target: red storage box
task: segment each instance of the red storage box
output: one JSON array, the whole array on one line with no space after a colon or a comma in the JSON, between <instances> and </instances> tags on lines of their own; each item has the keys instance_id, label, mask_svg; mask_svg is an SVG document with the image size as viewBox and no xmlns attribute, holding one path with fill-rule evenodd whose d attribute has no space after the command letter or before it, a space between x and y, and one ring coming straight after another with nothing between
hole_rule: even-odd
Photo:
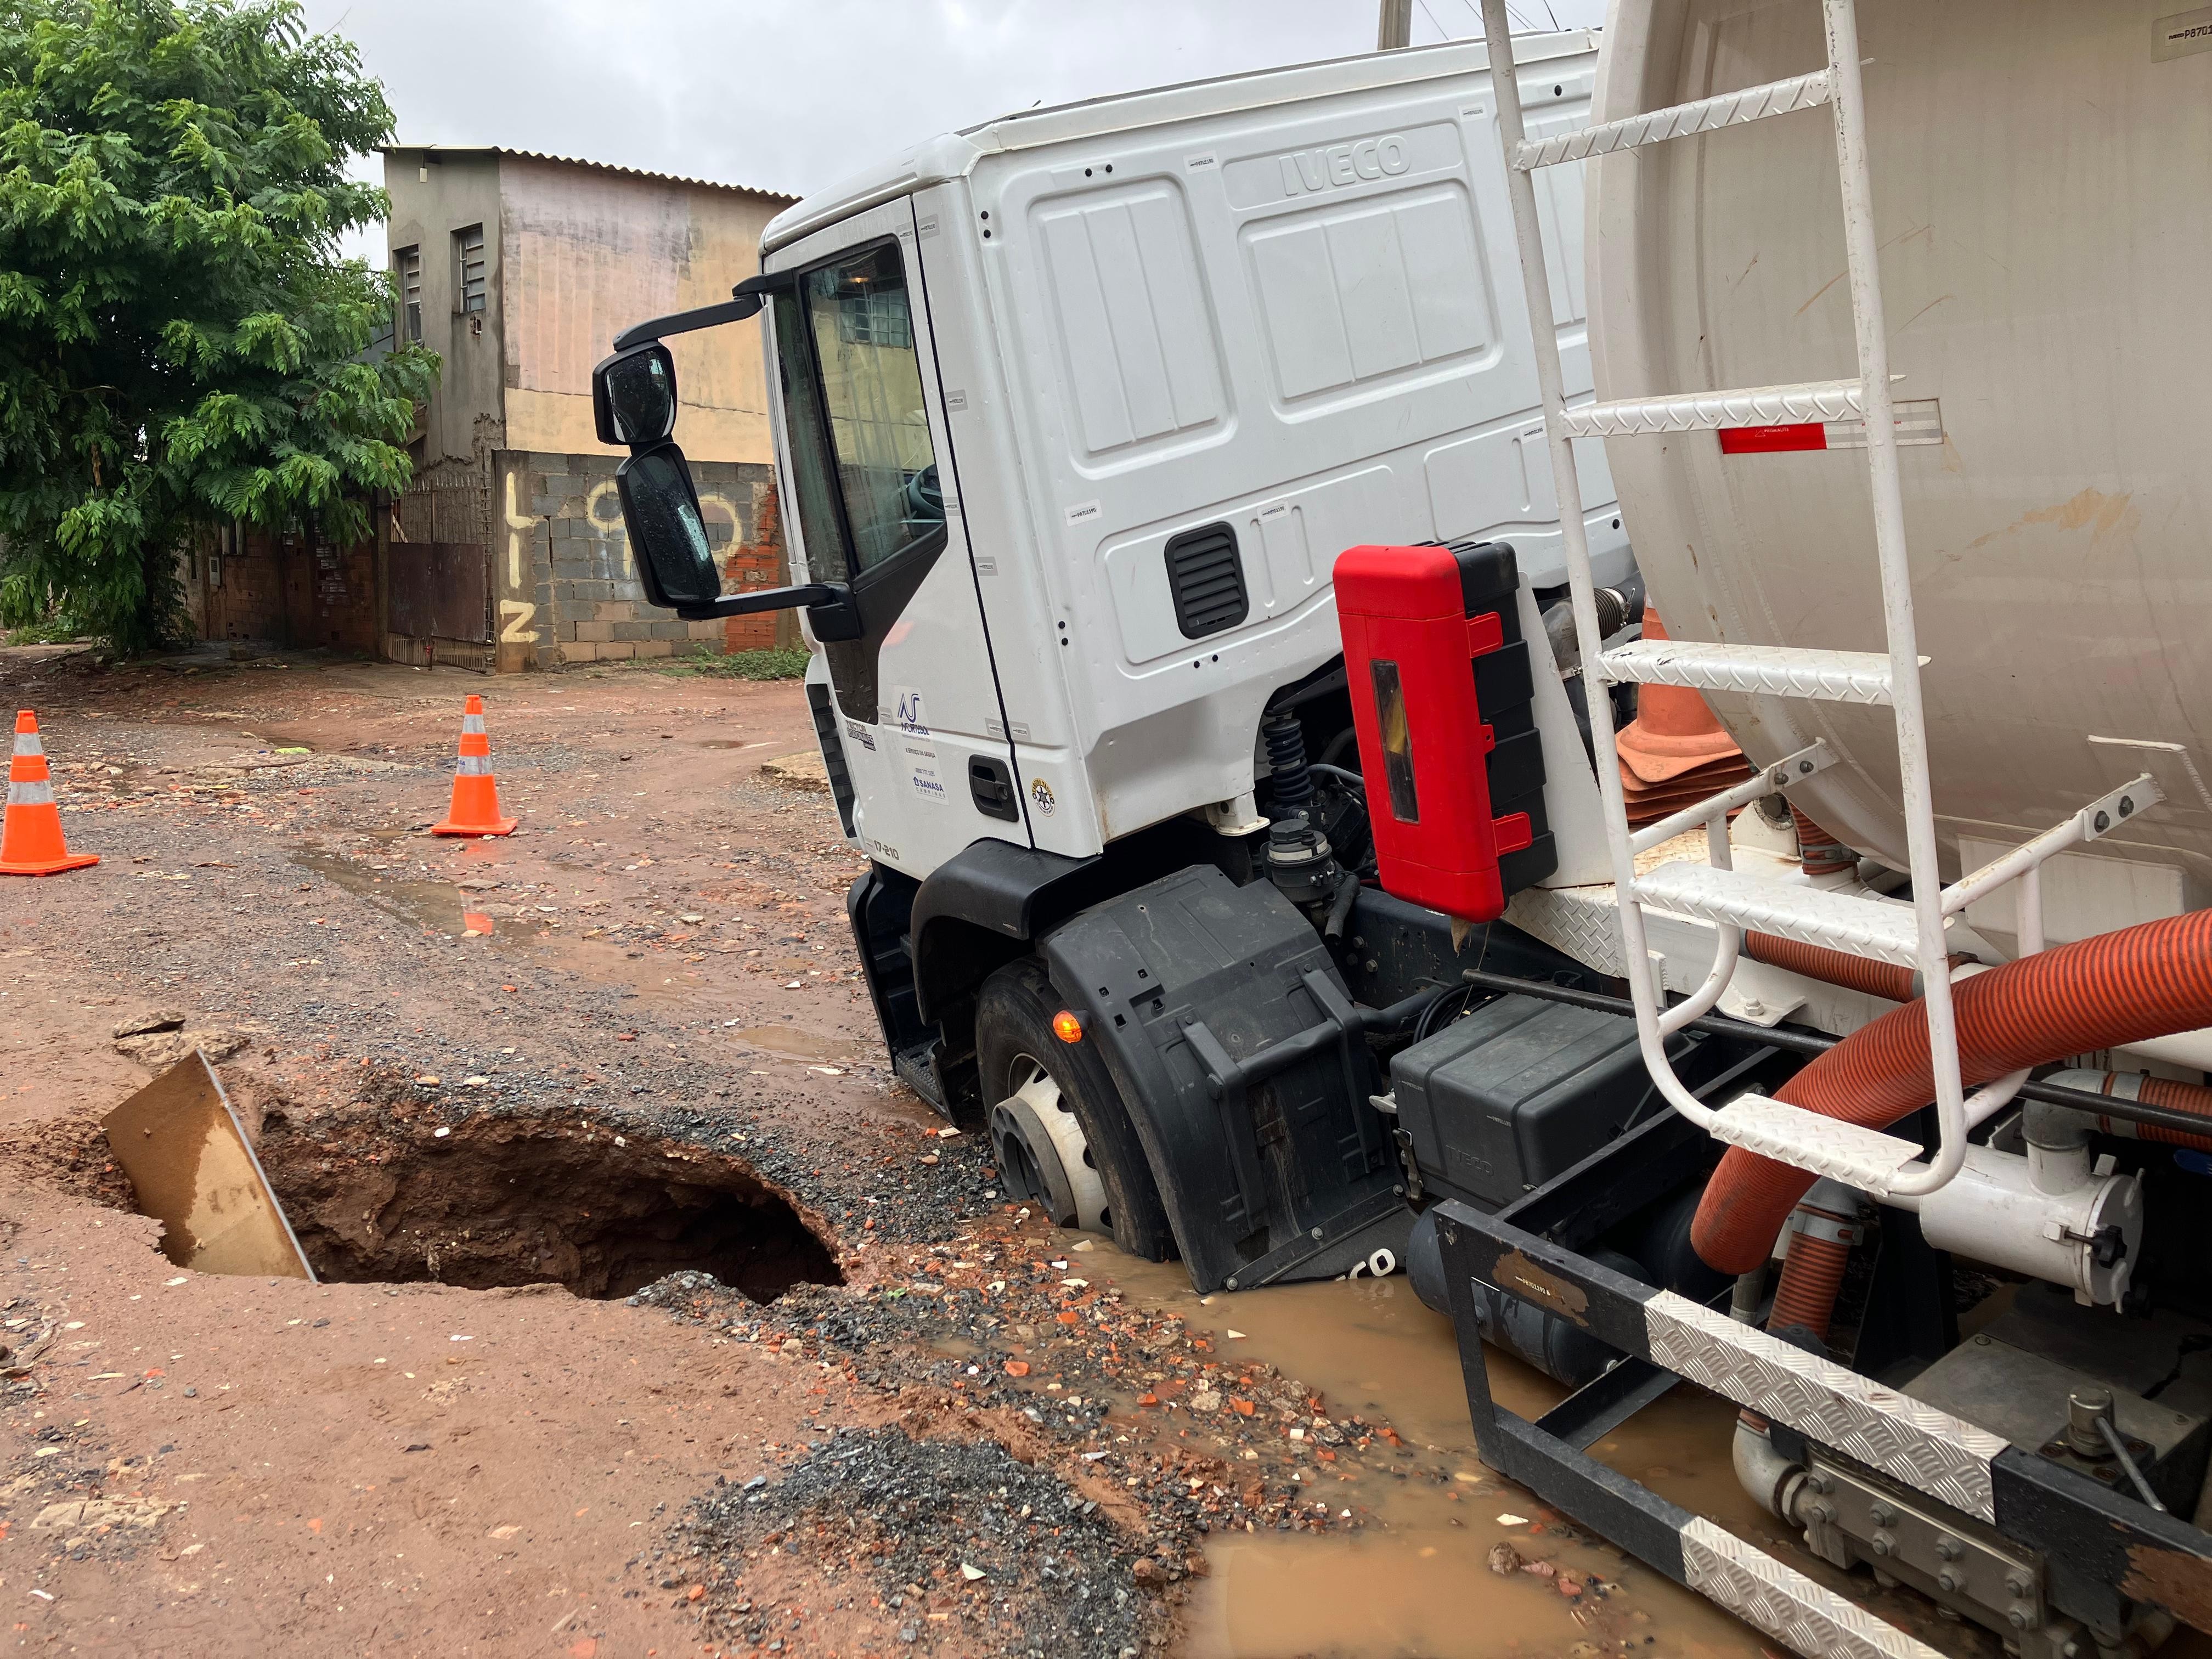
<instances>
[{"instance_id":1,"label":"red storage box","mask_svg":"<svg viewBox=\"0 0 2212 1659\"><path fill-rule=\"evenodd\" d=\"M1381 885L1394 895L1474 922L1496 919L1510 895L1551 873L1557 861L1542 803L1543 757L1532 713L1533 685L1528 646L1520 635L1515 552L1504 543L1399 547L1361 546L1341 554L1334 569L1334 591Z\"/></svg>"}]
</instances>

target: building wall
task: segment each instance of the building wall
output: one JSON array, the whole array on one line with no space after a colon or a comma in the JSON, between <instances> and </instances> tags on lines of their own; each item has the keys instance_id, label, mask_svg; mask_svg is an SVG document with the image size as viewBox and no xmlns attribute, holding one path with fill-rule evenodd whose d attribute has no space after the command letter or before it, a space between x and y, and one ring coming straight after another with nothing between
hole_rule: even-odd
<instances>
[{"instance_id":1,"label":"building wall","mask_svg":"<svg viewBox=\"0 0 2212 1659\"><path fill-rule=\"evenodd\" d=\"M489 646L380 633L383 653L401 661L471 661L498 672L798 641L789 616L689 624L646 604L631 563L612 478L626 452L598 446L591 408L591 372L621 330L651 317L714 303L758 268L758 236L786 199L506 153L393 150L386 155L392 250L423 249L423 342L445 355L445 372L419 431L416 484L396 505L392 533L406 539L483 544L495 614ZM676 436L691 461L714 546L730 554L732 586L758 586L788 580L772 498L772 453L760 325L749 323L672 338L681 401ZM480 331L457 309L454 232L485 223L489 295Z\"/></svg>"},{"instance_id":2,"label":"building wall","mask_svg":"<svg viewBox=\"0 0 2212 1659\"><path fill-rule=\"evenodd\" d=\"M202 637L211 640L276 641L284 628L284 582L270 536L228 526L199 534L196 548L187 556L187 586Z\"/></svg>"},{"instance_id":3,"label":"building wall","mask_svg":"<svg viewBox=\"0 0 2212 1659\"><path fill-rule=\"evenodd\" d=\"M736 283L757 272L759 234L784 204L781 198L508 155L501 163L505 447L520 452L622 454L598 445L590 402L591 372L622 330L649 318L725 301ZM760 324L749 322L671 337L682 404L676 438L694 461L769 462L771 456Z\"/></svg>"},{"instance_id":4,"label":"building wall","mask_svg":"<svg viewBox=\"0 0 2212 1659\"><path fill-rule=\"evenodd\" d=\"M224 527L198 532L180 558L188 611L200 638L265 641L289 647L374 654L378 649L378 539L374 534L348 546L311 535Z\"/></svg>"},{"instance_id":5,"label":"building wall","mask_svg":"<svg viewBox=\"0 0 2212 1659\"><path fill-rule=\"evenodd\" d=\"M504 293L500 172L497 153L393 152L386 157L386 184L392 203L388 228L389 266L396 271L402 250L416 246L422 255L422 343L441 354L444 368L423 425L417 465L433 465L443 459L477 459L487 451L504 446L504 378L501 345ZM465 316L459 309L456 233L479 223L484 228L487 268L486 310Z\"/></svg>"},{"instance_id":6,"label":"building wall","mask_svg":"<svg viewBox=\"0 0 2212 1659\"><path fill-rule=\"evenodd\" d=\"M375 605L379 544L374 535L348 545L313 536L287 534L278 536L278 562L284 588L285 641L292 647L320 648L346 653L374 654L380 641Z\"/></svg>"}]
</instances>

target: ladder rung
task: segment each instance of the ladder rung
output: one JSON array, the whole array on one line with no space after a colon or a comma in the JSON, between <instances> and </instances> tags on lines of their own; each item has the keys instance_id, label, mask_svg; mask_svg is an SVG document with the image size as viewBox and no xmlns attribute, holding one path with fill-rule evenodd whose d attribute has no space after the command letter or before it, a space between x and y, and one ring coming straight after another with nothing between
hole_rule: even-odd
<instances>
[{"instance_id":1,"label":"ladder rung","mask_svg":"<svg viewBox=\"0 0 2212 1659\"><path fill-rule=\"evenodd\" d=\"M1871 653L1667 640L1636 641L1605 653L1600 659L1602 675L1610 681L1686 687L1698 690L1867 704L1887 704L1891 699L1891 662L1887 655Z\"/></svg>"},{"instance_id":2,"label":"ladder rung","mask_svg":"<svg viewBox=\"0 0 2212 1659\"><path fill-rule=\"evenodd\" d=\"M1917 966L1917 926L1911 907L1687 862L1670 862L1636 878L1632 896L1640 903L1721 924L1907 966Z\"/></svg>"},{"instance_id":3,"label":"ladder rung","mask_svg":"<svg viewBox=\"0 0 2212 1659\"><path fill-rule=\"evenodd\" d=\"M1901 1170L1921 1157L1923 1149L1913 1142L1756 1095L1745 1095L1734 1102L1714 1117L1709 1129L1714 1138L1801 1170L1832 1178L1878 1197L1889 1194Z\"/></svg>"},{"instance_id":4,"label":"ladder rung","mask_svg":"<svg viewBox=\"0 0 2212 1659\"><path fill-rule=\"evenodd\" d=\"M1596 403L1566 408L1562 412L1562 427L1569 437L1620 436L1744 426L1800 424L1864 418L1863 383L1856 379Z\"/></svg>"},{"instance_id":5,"label":"ladder rung","mask_svg":"<svg viewBox=\"0 0 2212 1659\"><path fill-rule=\"evenodd\" d=\"M1830 70L1825 70L1544 138L1522 142L1514 149L1513 166L1525 171L1620 149L1724 128L1830 103L1833 84Z\"/></svg>"}]
</instances>

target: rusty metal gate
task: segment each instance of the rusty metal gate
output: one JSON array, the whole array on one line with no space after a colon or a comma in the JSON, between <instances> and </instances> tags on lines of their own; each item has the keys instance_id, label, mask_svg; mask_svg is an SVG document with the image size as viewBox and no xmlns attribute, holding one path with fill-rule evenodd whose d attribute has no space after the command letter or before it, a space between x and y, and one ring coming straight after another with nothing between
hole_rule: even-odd
<instances>
[{"instance_id":1,"label":"rusty metal gate","mask_svg":"<svg viewBox=\"0 0 2212 1659\"><path fill-rule=\"evenodd\" d=\"M391 633L418 640L440 640L489 646L494 639L494 597L489 552L489 489L486 468L479 462L448 465L421 477L394 505L387 560L386 624Z\"/></svg>"},{"instance_id":2,"label":"rusty metal gate","mask_svg":"<svg viewBox=\"0 0 2212 1659\"><path fill-rule=\"evenodd\" d=\"M387 617L391 632L417 639L439 639L489 645L493 638L490 568L485 549L480 543L394 542L390 546L388 558Z\"/></svg>"}]
</instances>

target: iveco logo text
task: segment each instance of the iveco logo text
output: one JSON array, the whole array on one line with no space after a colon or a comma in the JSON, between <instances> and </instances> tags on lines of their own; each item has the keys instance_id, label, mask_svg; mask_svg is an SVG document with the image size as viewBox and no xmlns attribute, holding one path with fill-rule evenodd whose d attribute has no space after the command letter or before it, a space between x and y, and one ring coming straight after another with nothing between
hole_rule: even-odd
<instances>
[{"instance_id":1,"label":"iveco logo text","mask_svg":"<svg viewBox=\"0 0 2212 1659\"><path fill-rule=\"evenodd\" d=\"M1279 158L1285 195L1309 193L1407 173L1413 163L1405 138L1395 134L1288 154Z\"/></svg>"}]
</instances>

